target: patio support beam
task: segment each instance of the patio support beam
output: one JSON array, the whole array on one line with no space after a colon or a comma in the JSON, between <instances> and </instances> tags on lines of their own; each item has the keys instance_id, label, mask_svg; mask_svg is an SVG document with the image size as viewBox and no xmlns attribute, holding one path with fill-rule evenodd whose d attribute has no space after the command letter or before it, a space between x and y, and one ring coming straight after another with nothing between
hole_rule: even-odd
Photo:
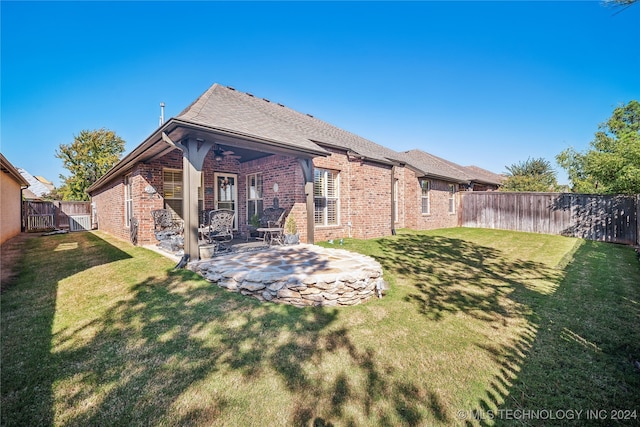
<instances>
[{"instance_id":1,"label":"patio support beam","mask_svg":"<svg viewBox=\"0 0 640 427\"><path fill-rule=\"evenodd\" d=\"M183 154L183 208L184 230L184 251L185 255L189 255L190 261L199 260L198 235L199 220L198 209L198 187L201 182L201 175L205 157L214 144L214 141L204 141L195 139L187 138L177 142L172 141L163 131L162 138L166 142L182 150Z\"/></svg>"},{"instance_id":2,"label":"patio support beam","mask_svg":"<svg viewBox=\"0 0 640 427\"><path fill-rule=\"evenodd\" d=\"M306 158L298 158L298 161L302 169L305 182L304 191L305 189L306 203L306 211L307 217L306 221L307 225L307 243L312 244L315 242L314 237L315 224L314 207L314 171L312 159Z\"/></svg>"}]
</instances>

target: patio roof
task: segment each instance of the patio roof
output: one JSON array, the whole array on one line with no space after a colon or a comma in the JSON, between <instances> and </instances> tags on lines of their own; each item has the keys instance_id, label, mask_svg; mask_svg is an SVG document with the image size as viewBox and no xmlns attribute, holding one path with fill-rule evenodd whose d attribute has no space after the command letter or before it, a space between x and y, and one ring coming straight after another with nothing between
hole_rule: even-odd
<instances>
[{"instance_id":1,"label":"patio roof","mask_svg":"<svg viewBox=\"0 0 640 427\"><path fill-rule=\"evenodd\" d=\"M267 139L282 142L300 149L317 150L324 146L347 150L367 159L390 164L398 157L398 153L392 150L321 120L309 114L305 114L264 98L260 98L252 94L242 92L230 87L215 84L176 117L177 119L219 129L226 129Z\"/></svg>"}]
</instances>

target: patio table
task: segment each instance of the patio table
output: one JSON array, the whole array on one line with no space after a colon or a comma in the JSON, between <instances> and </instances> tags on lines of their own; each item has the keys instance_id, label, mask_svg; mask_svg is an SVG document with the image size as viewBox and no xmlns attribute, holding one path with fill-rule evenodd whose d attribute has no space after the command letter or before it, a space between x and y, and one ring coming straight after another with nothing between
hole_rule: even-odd
<instances>
[{"instance_id":1,"label":"patio table","mask_svg":"<svg viewBox=\"0 0 640 427\"><path fill-rule=\"evenodd\" d=\"M264 241L268 243L269 246L276 244L280 245L284 245L283 234L283 228L271 227L267 227L265 228L258 228L257 231L264 233Z\"/></svg>"}]
</instances>

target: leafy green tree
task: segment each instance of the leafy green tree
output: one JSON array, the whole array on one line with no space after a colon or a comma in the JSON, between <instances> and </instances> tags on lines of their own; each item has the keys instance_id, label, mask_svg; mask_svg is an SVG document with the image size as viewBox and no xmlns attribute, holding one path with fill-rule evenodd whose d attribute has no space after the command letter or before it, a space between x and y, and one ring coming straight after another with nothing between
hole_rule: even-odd
<instances>
[{"instance_id":1,"label":"leafy green tree","mask_svg":"<svg viewBox=\"0 0 640 427\"><path fill-rule=\"evenodd\" d=\"M63 183L59 190L64 200L90 200L85 190L107 172L115 163L119 161L125 148L125 141L119 137L112 131L102 128L94 131L83 130L76 136L71 144L61 144L55 154L56 157L62 159L64 167L70 172L70 176L59 175Z\"/></svg>"},{"instance_id":2,"label":"leafy green tree","mask_svg":"<svg viewBox=\"0 0 640 427\"><path fill-rule=\"evenodd\" d=\"M558 186L556 172L549 161L543 158L530 159L530 158L525 161L517 163L506 167L507 171L507 177L501 188L502 191L518 191L549 192L558 191Z\"/></svg>"},{"instance_id":3,"label":"leafy green tree","mask_svg":"<svg viewBox=\"0 0 640 427\"><path fill-rule=\"evenodd\" d=\"M608 121L599 125L599 129L595 134L594 140L590 142L590 149L585 152L578 152L571 148L566 149L556 156L557 163L566 170L572 185L572 191L582 193L635 194L640 193L640 102L633 100L626 105L617 107Z\"/></svg>"},{"instance_id":4,"label":"leafy green tree","mask_svg":"<svg viewBox=\"0 0 640 427\"><path fill-rule=\"evenodd\" d=\"M603 4L607 6L620 7L625 8L630 6L635 3L636 3L637 0L605 0Z\"/></svg>"}]
</instances>

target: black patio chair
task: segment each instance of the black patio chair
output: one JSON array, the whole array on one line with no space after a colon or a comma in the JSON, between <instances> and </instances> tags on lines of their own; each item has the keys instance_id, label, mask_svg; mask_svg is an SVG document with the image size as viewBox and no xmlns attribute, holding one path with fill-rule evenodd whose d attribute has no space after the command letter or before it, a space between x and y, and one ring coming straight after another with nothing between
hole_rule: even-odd
<instances>
[{"instance_id":1,"label":"black patio chair","mask_svg":"<svg viewBox=\"0 0 640 427\"><path fill-rule=\"evenodd\" d=\"M285 209L278 207L271 207L263 210L263 213L260 219L261 227L256 230L260 233L258 239L264 241L270 245L275 244L282 244L283 232L283 223L285 215Z\"/></svg>"},{"instance_id":2,"label":"black patio chair","mask_svg":"<svg viewBox=\"0 0 640 427\"><path fill-rule=\"evenodd\" d=\"M222 244L230 242L233 238L233 226L235 215L234 210L222 209L217 210L211 210L203 232L204 237L209 244L216 244L216 252L222 248L226 250Z\"/></svg>"},{"instance_id":3,"label":"black patio chair","mask_svg":"<svg viewBox=\"0 0 640 427\"><path fill-rule=\"evenodd\" d=\"M183 225L182 221L174 219L170 211L166 209L151 210L151 214L154 220L154 234L157 240L162 241L183 234Z\"/></svg>"}]
</instances>

